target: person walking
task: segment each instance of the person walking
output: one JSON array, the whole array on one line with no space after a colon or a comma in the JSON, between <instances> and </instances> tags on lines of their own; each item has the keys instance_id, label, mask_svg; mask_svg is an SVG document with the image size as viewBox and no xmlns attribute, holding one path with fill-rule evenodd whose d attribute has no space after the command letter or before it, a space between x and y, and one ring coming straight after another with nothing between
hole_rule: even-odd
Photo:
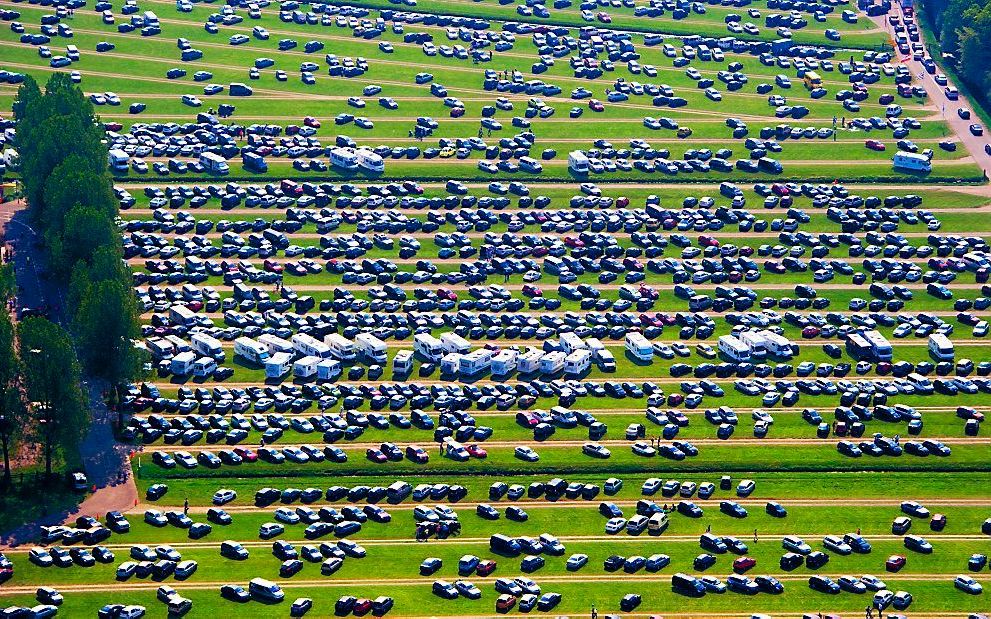
<instances>
[{"instance_id":1,"label":"person walking","mask_svg":"<svg viewBox=\"0 0 991 619\"><path fill-rule=\"evenodd\" d=\"M596 607L593 605L591 608L591 619L597 619L598 615Z\"/></svg>"},{"instance_id":2,"label":"person walking","mask_svg":"<svg viewBox=\"0 0 991 619\"><path fill-rule=\"evenodd\" d=\"M758 542L758 532L756 528L754 530L753 536L753 540L756 545Z\"/></svg>"},{"instance_id":3,"label":"person walking","mask_svg":"<svg viewBox=\"0 0 991 619\"><path fill-rule=\"evenodd\" d=\"M189 502L187 497L184 501L183 507L183 511L184 515L188 515L189 509Z\"/></svg>"},{"instance_id":4,"label":"person walking","mask_svg":"<svg viewBox=\"0 0 991 619\"><path fill-rule=\"evenodd\" d=\"M711 533L711 524L712 523L708 524L706 529L706 533Z\"/></svg>"}]
</instances>

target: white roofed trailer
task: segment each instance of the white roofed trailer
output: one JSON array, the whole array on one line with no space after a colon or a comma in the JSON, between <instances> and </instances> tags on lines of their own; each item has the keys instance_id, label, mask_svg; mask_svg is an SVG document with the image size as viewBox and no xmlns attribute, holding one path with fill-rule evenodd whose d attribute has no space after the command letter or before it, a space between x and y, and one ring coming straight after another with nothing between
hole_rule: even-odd
<instances>
[{"instance_id":1,"label":"white roofed trailer","mask_svg":"<svg viewBox=\"0 0 991 619\"><path fill-rule=\"evenodd\" d=\"M291 340L293 347L297 354L304 356L315 356L321 358L328 358L332 355L330 349L326 344L307 334L303 333L293 335Z\"/></svg>"},{"instance_id":2,"label":"white roofed trailer","mask_svg":"<svg viewBox=\"0 0 991 619\"><path fill-rule=\"evenodd\" d=\"M385 164L384 160L381 156L366 148L361 148L357 150L357 162L359 167L369 172L376 173L380 173L384 171Z\"/></svg>"},{"instance_id":3,"label":"white roofed trailer","mask_svg":"<svg viewBox=\"0 0 991 619\"><path fill-rule=\"evenodd\" d=\"M185 326L189 326L196 322L196 314L185 305L175 304L169 308L169 318L172 323Z\"/></svg>"},{"instance_id":4,"label":"white roofed trailer","mask_svg":"<svg viewBox=\"0 0 991 619\"><path fill-rule=\"evenodd\" d=\"M318 365L321 361L321 358L313 356L305 356L293 363L293 373L296 377L306 379L317 375L318 371Z\"/></svg>"},{"instance_id":5,"label":"white roofed trailer","mask_svg":"<svg viewBox=\"0 0 991 619\"><path fill-rule=\"evenodd\" d=\"M170 361L170 365L169 367L172 374L178 376L184 376L188 375L192 372L193 366L197 358L194 352L189 351L176 354Z\"/></svg>"},{"instance_id":6,"label":"white roofed trailer","mask_svg":"<svg viewBox=\"0 0 991 619\"><path fill-rule=\"evenodd\" d=\"M460 357L459 374L466 376L474 376L486 371L490 368L492 358L495 356L495 352L489 349L480 348Z\"/></svg>"},{"instance_id":7,"label":"white roofed trailer","mask_svg":"<svg viewBox=\"0 0 991 619\"><path fill-rule=\"evenodd\" d=\"M492 358L491 365L491 371L493 375L504 376L516 370L519 353L515 350L507 349L501 351Z\"/></svg>"},{"instance_id":8,"label":"white roofed trailer","mask_svg":"<svg viewBox=\"0 0 991 619\"><path fill-rule=\"evenodd\" d=\"M346 147L335 147L330 152L329 159L332 166L346 170L356 170L359 165L359 158L355 149Z\"/></svg>"},{"instance_id":9,"label":"white roofed trailer","mask_svg":"<svg viewBox=\"0 0 991 619\"><path fill-rule=\"evenodd\" d=\"M281 378L291 371L292 366L293 356L289 353L284 353L280 352L273 355L265 362L265 368L266 378L275 379Z\"/></svg>"},{"instance_id":10,"label":"white roofed trailer","mask_svg":"<svg viewBox=\"0 0 991 619\"><path fill-rule=\"evenodd\" d=\"M469 342L458 334L450 332L441 334L440 339L445 352L455 352L464 355L471 351L471 346Z\"/></svg>"},{"instance_id":11,"label":"white roofed trailer","mask_svg":"<svg viewBox=\"0 0 991 619\"><path fill-rule=\"evenodd\" d=\"M792 342L787 338L777 333L768 330L764 330L759 333L764 341L765 348L768 353L783 358L791 358L794 354L794 350Z\"/></svg>"},{"instance_id":12,"label":"white roofed trailer","mask_svg":"<svg viewBox=\"0 0 991 619\"><path fill-rule=\"evenodd\" d=\"M732 361L743 362L751 361L751 350L749 346L733 335L723 335L718 338L718 348L719 352Z\"/></svg>"},{"instance_id":13,"label":"white roofed trailer","mask_svg":"<svg viewBox=\"0 0 991 619\"><path fill-rule=\"evenodd\" d=\"M561 334L559 341L562 349L567 355L577 350L586 349L587 345L579 336L572 332L566 332Z\"/></svg>"},{"instance_id":14,"label":"white roofed trailer","mask_svg":"<svg viewBox=\"0 0 991 619\"><path fill-rule=\"evenodd\" d=\"M449 353L443 356L440 363L440 370L442 375L456 375L460 370L462 354L457 353Z\"/></svg>"},{"instance_id":15,"label":"white roofed trailer","mask_svg":"<svg viewBox=\"0 0 991 619\"><path fill-rule=\"evenodd\" d=\"M564 365L564 374L572 376L577 376L582 374L591 368L592 352L586 349L578 349L568 355L565 360Z\"/></svg>"},{"instance_id":16,"label":"white roofed trailer","mask_svg":"<svg viewBox=\"0 0 991 619\"><path fill-rule=\"evenodd\" d=\"M554 374L560 371L564 368L566 356L562 351L552 351L542 356L540 363L540 371L542 374L549 375Z\"/></svg>"},{"instance_id":17,"label":"white roofed trailer","mask_svg":"<svg viewBox=\"0 0 991 619\"><path fill-rule=\"evenodd\" d=\"M653 348L649 340L639 332L631 332L626 335L625 340L625 347L628 353L635 358L644 361L648 361L652 360L653 352Z\"/></svg>"},{"instance_id":18,"label":"white roofed trailer","mask_svg":"<svg viewBox=\"0 0 991 619\"><path fill-rule=\"evenodd\" d=\"M266 333L258 336L257 341L263 345L268 349L270 355L279 352L293 353L295 350L291 342L275 335Z\"/></svg>"},{"instance_id":19,"label":"white roofed trailer","mask_svg":"<svg viewBox=\"0 0 991 619\"><path fill-rule=\"evenodd\" d=\"M317 364L317 380L330 381L334 380L342 374L341 363L333 359L320 359Z\"/></svg>"},{"instance_id":20,"label":"white roofed trailer","mask_svg":"<svg viewBox=\"0 0 991 619\"><path fill-rule=\"evenodd\" d=\"M195 361L192 367L192 375L199 378L203 378L211 376L216 370L218 366L216 362L212 357L202 356Z\"/></svg>"},{"instance_id":21,"label":"white roofed trailer","mask_svg":"<svg viewBox=\"0 0 991 619\"><path fill-rule=\"evenodd\" d=\"M406 374L412 371L414 358L414 352L407 350L401 350L394 356L392 364L394 373L399 374Z\"/></svg>"},{"instance_id":22,"label":"white roofed trailer","mask_svg":"<svg viewBox=\"0 0 991 619\"><path fill-rule=\"evenodd\" d=\"M517 360L517 370L522 374L529 374L539 371L540 367L540 363L543 356L543 352L536 349L531 349L520 355Z\"/></svg>"}]
</instances>

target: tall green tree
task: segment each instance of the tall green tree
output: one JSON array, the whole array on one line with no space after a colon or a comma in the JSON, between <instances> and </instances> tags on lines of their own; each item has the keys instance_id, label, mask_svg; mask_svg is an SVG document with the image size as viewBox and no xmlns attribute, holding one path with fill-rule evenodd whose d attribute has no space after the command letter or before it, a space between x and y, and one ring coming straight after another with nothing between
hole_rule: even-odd
<instances>
[{"instance_id":1,"label":"tall green tree","mask_svg":"<svg viewBox=\"0 0 991 619\"><path fill-rule=\"evenodd\" d=\"M3 460L3 476L0 482L0 488L8 488L11 484L11 453L14 443L24 432L27 421L18 383L18 377L20 373L20 365L15 344L15 331L8 312L0 310L0 448Z\"/></svg>"},{"instance_id":2,"label":"tall green tree","mask_svg":"<svg viewBox=\"0 0 991 619\"><path fill-rule=\"evenodd\" d=\"M23 375L35 432L43 447L46 475L51 477L54 457L57 451L75 449L88 428L89 419L81 386L81 371L70 334L58 325L42 317L31 317L21 323L19 329L20 347L23 359Z\"/></svg>"}]
</instances>

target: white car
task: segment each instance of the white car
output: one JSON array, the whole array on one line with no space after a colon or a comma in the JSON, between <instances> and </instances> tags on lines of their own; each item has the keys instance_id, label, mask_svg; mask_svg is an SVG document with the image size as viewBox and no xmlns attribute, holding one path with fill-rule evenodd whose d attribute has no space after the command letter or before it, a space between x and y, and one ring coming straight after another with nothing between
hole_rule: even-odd
<instances>
[{"instance_id":1,"label":"white car","mask_svg":"<svg viewBox=\"0 0 991 619\"><path fill-rule=\"evenodd\" d=\"M981 593L983 589L981 584L971 577L966 575L958 575L954 580L954 586L958 589L967 593L976 595Z\"/></svg>"},{"instance_id":2,"label":"white car","mask_svg":"<svg viewBox=\"0 0 991 619\"><path fill-rule=\"evenodd\" d=\"M279 521L289 524L297 524L300 520L299 515L291 509L286 507L278 507L274 513L274 517Z\"/></svg>"},{"instance_id":3,"label":"white car","mask_svg":"<svg viewBox=\"0 0 991 619\"><path fill-rule=\"evenodd\" d=\"M198 107L202 106L202 102L197 96L193 95L186 94L181 96L181 102L186 105L192 107Z\"/></svg>"},{"instance_id":4,"label":"white car","mask_svg":"<svg viewBox=\"0 0 991 619\"><path fill-rule=\"evenodd\" d=\"M656 455L657 451L655 448L645 441L637 441L632 444L631 449L634 454L644 457L652 457Z\"/></svg>"},{"instance_id":5,"label":"white car","mask_svg":"<svg viewBox=\"0 0 991 619\"><path fill-rule=\"evenodd\" d=\"M605 532L608 534L616 534L624 529L627 523L627 519L620 517L615 517L608 520L605 526Z\"/></svg>"},{"instance_id":6,"label":"white car","mask_svg":"<svg viewBox=\"0 0 991 619\"><path fill-rule=\"evenodd\" d=\"M529 462L535 462L539 460L539 456L532 448L525 446L517 446L514 451L514 456L519 459Z\"/></svg>"}]
</instances>

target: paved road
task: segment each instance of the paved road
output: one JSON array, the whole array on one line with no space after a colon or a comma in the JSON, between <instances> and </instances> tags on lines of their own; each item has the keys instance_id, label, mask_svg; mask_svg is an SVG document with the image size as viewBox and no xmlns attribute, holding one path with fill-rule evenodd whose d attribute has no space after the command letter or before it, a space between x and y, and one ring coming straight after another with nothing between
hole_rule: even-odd
<instances>
[{"instance_id":1,"label":"paved road","mask_svg":"<svg viewBox=\"0 0 991 619\"><path fill-rule=\"evenodd\" d=\"M958 101L951 101L945 96L944 88L936 83L933 76L928 73L921 62L913 60L911 56L900 57L901 63L908 67L912 74L928 93L928 103L934 105L973 159L984 171L986 177L991 175L991 156L986 153L984 148L991 140L986 133L982 136L974 136L969 129L970 124L980 122L975 113L970 120L962 119L957 113L957 108L966 107L972 110L977 107L961 93ZM870 17L874 22L894 39L893 27L889 24L886 15ZM951 78L947 75L948 85L955 86ZM934 56L927 48L924 55ZM991 129L985 126L985 132Z\"/></svg>"},{"instance_id":2,"label":"paved road","mask_svg":"<svg viewBox=\"0 0 991 619\"><path fill-rule=\"evenodd\" d=\"M83 513L103 518L107 511L130 508L137 503L137 489L129 475L130 469L127 455L131 447L117 443L113 433L114 416L103 404L102 396L103 384L84 385L91 400L92 419L89 431L80 446L81 456L85 472L96 491L89 496L75 512L54 513L2 535L3 543L15 545L36 539L41 525L59 524ZM61 289L55 282L45 277L46 261L23 201L0 204L0 232L5 242L14 248L13 256L18 287L16 318L21 319L25 309L43 309L52 320L63 323L65 306Z\"/></svg>"}]
</instances>

